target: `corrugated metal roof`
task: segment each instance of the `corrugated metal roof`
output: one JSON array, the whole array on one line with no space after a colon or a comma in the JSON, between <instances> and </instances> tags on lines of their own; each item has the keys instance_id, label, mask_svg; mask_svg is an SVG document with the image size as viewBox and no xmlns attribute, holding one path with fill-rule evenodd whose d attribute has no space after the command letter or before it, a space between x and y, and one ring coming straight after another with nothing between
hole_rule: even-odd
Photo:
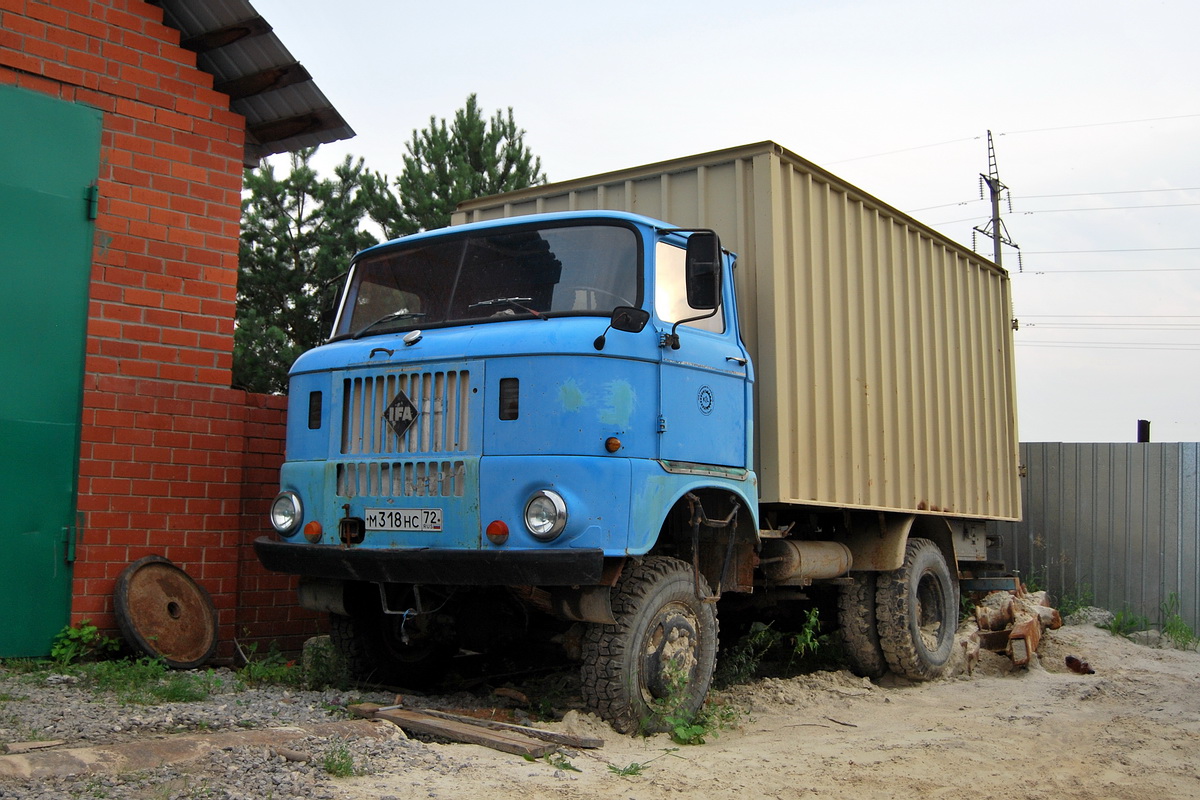
<instances>
[{"instance_id":1,"label":"corrugated metal roof","mask_svg":"<svg viewBox=\"0 0 1200 800\"><path fill-rule=\"evenodd\" d=\"M354 132L248 0L150 0L163 9L165 22L181 32L183 46L196 52L199 67L214 76L214 88L231 96L231 109L246 118L246 161L250 163L268 155L350 138Z\"/></svg>"}]
</instances>

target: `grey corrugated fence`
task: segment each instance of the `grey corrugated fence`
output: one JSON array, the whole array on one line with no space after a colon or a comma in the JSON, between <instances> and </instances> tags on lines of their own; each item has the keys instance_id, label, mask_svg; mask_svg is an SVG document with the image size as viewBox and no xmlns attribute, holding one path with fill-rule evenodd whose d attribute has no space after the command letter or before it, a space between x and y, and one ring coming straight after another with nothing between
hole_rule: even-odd
<instances>
[{"instance_id":1,"label":"grey corrugated fence","mask_svg":"<svg viewBox=\"0 0 1200 800\"><path fill-rule=\"evenodd\" d=\"M1025 443L1020 446L1021 460L1027 471L1023 483L1024 521L995 527L1005 538L1001 549L1007 566L1027 577L1034 576L1057 597L1092 593L1094 604L1115 611L1126 609L1160 623L1165 602L1178 601L1177 612L1194 630L1200 625L1200 443L1101 444Z\"/></svg>"}]
</instances>

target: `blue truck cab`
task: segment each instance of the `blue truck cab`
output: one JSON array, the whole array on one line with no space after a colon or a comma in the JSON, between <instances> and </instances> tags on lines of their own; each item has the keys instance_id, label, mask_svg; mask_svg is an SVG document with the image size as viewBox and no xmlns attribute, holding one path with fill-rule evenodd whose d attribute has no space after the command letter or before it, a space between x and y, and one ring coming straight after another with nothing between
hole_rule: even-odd
<instances>
[{"instance_id":1,"label":"blue truck cab","mask_svg":"<svg viewBox=\"0 0 1200 800\"><path fill-rule=\"evenodd\" d=\"M694 711L704 699L716 659L716 597L752 590L759 549L758 504L752 447L753 367L740 337L732 276L735 263L711 231L679 230L664 222L628 213L594 211L531 215L419 233L358 253L351 265L329 342L301 356L291 369L285 462L270 518L277 535L256 540L257 555L268 569L300 575L300 604L330 613L333 640L354 673L407 684L438 671L471 633L497 629L482 612L511 602L583 625L584 701L620 730L655 726L663 697L679 698Z\"/></svg>"}]
</instances>

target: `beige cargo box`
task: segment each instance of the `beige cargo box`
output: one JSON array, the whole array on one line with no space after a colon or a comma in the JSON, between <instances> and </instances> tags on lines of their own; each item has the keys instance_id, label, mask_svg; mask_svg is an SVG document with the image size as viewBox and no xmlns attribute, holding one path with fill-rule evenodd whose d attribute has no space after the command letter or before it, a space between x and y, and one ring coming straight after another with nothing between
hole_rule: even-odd
<instances>
[{"instance_id":1,"label":"beige cargo box","mask_svg":"<svg viewBox=\"0 0 1200 800\"><path fill-rule=\"evenodd\" d=\"M1010 288L1006 271L774 142L761 143L464 202L454 216L455 224L540 212L601 209L625 210L684 226L716 229L725 247L738 255L736 281L743 338L756 368L755 450L762 502L932 513L974 518L1018 519L1020 511Z\"/></svg>"}]
</instances>

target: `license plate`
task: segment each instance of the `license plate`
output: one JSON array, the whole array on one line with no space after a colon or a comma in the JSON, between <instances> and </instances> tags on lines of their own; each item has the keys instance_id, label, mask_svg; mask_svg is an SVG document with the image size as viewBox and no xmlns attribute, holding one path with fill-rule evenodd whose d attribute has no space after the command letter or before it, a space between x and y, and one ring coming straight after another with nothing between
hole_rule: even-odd
<instances>
[{"instance_id":1,"label":"license plate","mask_svg":"<svg viewBox=\"0 0 1200 800\"><path fill-rule=\"evenodd\" d=\"M443 531L443 513L441 508L402 509L382 508L367 508L365 512L366 531L436 532Z\"/></svg>"}]
</instances>

